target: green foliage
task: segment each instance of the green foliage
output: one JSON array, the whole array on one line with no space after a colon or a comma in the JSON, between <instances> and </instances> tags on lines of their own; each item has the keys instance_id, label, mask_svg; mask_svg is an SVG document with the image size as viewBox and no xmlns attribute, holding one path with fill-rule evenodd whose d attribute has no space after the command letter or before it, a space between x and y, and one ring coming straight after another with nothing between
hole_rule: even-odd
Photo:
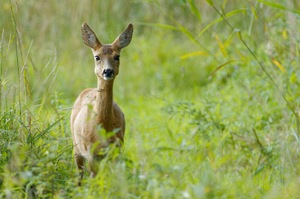
<instances>
[{"instance_id":1,"label":"green foliage","mask_svg":"<svg viewBox=\"0 0 300 199\"><path fill-rule=\"evenodd\" d=\"M295 198L299 193L299 164L300 136L299 107L300 103L299 14L300 4L295 1L244 1L184 0L168 1L162 0L150 1L93 1L89 0L61 1L5 0L0 6L1 20L0 67L0 198L195 198ZM109 156L99 163L99 175L93 179L85 172L82 188L77 186L78 174L72 154L73 149L69 121L72 104L81 90L88 87L95 87L96 81L94 74L92 54L81 40L80 27L84 20L90 25L103 43L112 42L130 21L134 24L134 34L132 42L121 54L120 73L116 80L113 96L126 115L126 133L123 153L118 156L113 146L108 152Z\"/></svg>"}]
</instances>

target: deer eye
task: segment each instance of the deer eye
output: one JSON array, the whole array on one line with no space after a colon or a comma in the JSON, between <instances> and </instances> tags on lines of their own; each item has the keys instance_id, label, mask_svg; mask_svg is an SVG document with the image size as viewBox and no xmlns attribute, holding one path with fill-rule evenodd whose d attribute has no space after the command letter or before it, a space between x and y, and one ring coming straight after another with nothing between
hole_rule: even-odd
<instances>
[{"instance_id":1,"label":"deer eye","mask_svg":"<svg viewBox=\"0 0 300 199\"><path fill-rule=\"evenodd\" d=\"M120 59L120 55L116 55L115 57L114 55L114 60L119 61Z\"/></svg>"},{"instance_id":2,"label":"deer eye","mask_svg":"<svg viewBox=\"0 0 300 199\"><path fill-rule=\"evenodd\" d=\"M100 56L95 56L95 60L98 61L100 60Z\"/></svg>"}]
</instances>

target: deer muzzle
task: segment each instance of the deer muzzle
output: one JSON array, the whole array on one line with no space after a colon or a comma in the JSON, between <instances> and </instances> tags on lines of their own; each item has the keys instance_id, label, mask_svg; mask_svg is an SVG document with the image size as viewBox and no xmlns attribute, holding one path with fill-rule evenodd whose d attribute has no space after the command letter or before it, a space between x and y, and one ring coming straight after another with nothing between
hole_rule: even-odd
<instances>
[{"instance_id":1,"label":"deer muzzle","mask_svg":"<svg viewBox=\"0 0 300 199\"><path fill-rule=\"evenodd\" d=\"M114 76L114 70L112 69L104 69L102 75L105 80L111 80Z\"/></svg>"}]
</instances>

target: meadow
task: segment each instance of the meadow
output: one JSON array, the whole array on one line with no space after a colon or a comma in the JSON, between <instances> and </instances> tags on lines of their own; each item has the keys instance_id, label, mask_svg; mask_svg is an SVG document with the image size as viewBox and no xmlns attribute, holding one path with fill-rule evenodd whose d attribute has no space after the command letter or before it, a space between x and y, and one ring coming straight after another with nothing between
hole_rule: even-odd
<instances>
[{"instance_id":1,"label":"meadow","mask_svg":"<svg viewBox=\"0 0 300 199\"><path fill-rule=\"evenodd\" d=\"M68 0L64 1L2 0L0 7L0 108L0 198L204 198L299 198L300 190L300 46L300 4L297 0L275 1L255 0L173 0L136 0L118 1ZM99 174L93 180L86 171L82 187L77 186L78 173L74 160L69 120L72 106L77 96L83 89L96 86L97 81L94 71L94 63L91 51L81 40L80 26L85 21L90 25L103 43L111 43L126 27L130 21L134 26L134 34L131 44L122 51L120 71L114 85L114 99L122 109L126 118L126 133L123 151L119 156L113 151L99 165Z\"/></svg>"}]
</instances>

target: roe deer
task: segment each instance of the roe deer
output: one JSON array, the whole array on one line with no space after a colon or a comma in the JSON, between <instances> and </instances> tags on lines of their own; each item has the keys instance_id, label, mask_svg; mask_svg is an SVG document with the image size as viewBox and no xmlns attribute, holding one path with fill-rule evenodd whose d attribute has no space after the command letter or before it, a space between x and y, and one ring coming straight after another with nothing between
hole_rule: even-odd
<instances>
[{"instance_id":1,"label":"roe deer","mask_svg":"<svg viewBox=\"0 0 300 199\"><path fill-rule=\"evenodd\" d=\"M133 25L129 24L125 31L117 37L112 44L102 44L93 31L86 23L83 23L81 29L82 37L85 44L91 48L95 62L95 67L94 71L98 80L97 88L89 88L82 91L76 100L71 112L71 128L73 139L75 160L78 168L80 171L80 179L78 184L80 185L83 177L84 161L87 160L89 164L89 170L92 177L96 176L97 170L95 163L95 159L104 157L100 153L103 149L107 148L109 144L114 143L118 146L122 145L124 140L125 124L124 114L118 106L113 100L113 85L115 77L119 74L120 55L121 49L127 46L131 41L133 30ZM99 134L99 126L104 129L108 133L114 131L117 132L112 135L108 134L104 137Z\"/></svg>"}]
</instances>

